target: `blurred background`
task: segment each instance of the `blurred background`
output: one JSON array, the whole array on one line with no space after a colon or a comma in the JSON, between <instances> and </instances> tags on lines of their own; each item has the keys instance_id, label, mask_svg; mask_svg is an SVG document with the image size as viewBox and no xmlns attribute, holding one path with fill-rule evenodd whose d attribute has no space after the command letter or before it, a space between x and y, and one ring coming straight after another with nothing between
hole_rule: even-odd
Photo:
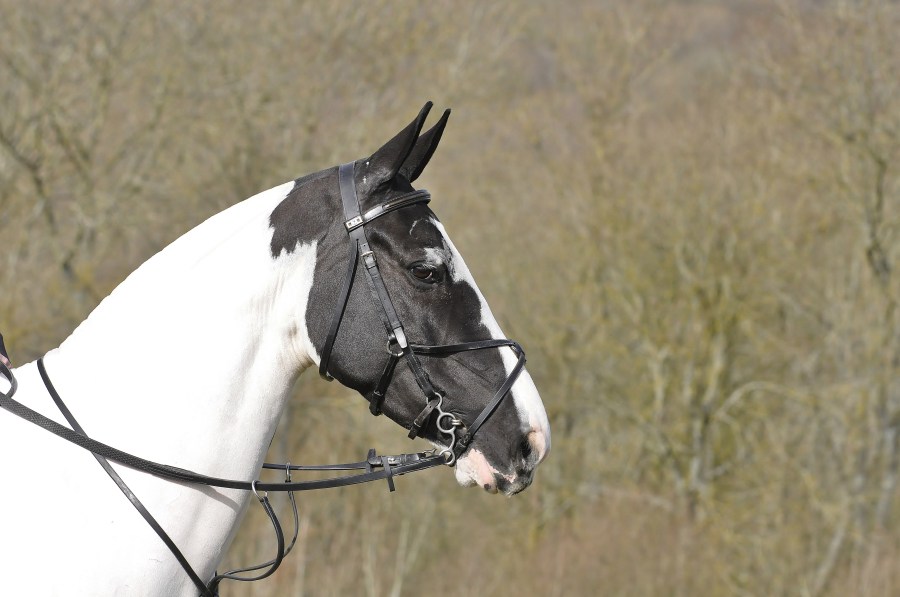
<instances>
[{"instance_id":1,"label":"blurred background","mask_svg":"<svg viewBox=\"0 0 900 597\"><path fill-rule=\"evenodd\" d=\"M223 595L410 595L425 592L483 595L900 595L900 436L900 164L900 4L884 0L477 1L239 2L0 0L0 325L15 362L23 364L59 344L107 293L141 262L207 217L259 191L312 171L368 155L413 118L426 99L455 110L441 146L421 181L507 333L522 343L551 419L554 449L529 490L512 500L458 487L449 471L437 470L399 479L393 495L382 484L299 495L302 533L298 546L275 577L254 586L225 585ZM269 457L309 463L356 460L372 445L385 453L422 449L389 420L371 418L361 398L310 373L300 383ZM275 545L268 523L252 506L223 568L271 558Z\"/></svg>"}]
</instances>

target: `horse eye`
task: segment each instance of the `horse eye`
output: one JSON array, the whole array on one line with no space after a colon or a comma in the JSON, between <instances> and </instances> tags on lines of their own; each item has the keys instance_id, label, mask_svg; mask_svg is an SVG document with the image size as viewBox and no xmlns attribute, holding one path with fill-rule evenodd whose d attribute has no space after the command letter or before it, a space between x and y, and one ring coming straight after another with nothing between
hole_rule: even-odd
<instances>
[{"instance_id":1,"label":"horse eye","mask_svg":"<svg viewBox=\"0 0 900 597\"><path fill-rule=\"evenodd\" d=\"M410 267L410 271L415 278L421 281L430 282L435 282L437 277L435 271L432 267L422 264L416 264Z\"/></svg>"}]
</instances>

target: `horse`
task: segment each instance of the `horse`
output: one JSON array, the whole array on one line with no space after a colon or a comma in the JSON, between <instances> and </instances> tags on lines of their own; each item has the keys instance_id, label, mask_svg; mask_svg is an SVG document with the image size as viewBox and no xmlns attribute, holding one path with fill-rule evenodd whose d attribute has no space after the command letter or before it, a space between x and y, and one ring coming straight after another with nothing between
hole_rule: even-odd
<instances>
[{"instance_id":1,"label":"horse","mask_svg":"<svg viewBox=\"0 0 900 597\"><path fill-rule=\"evenodd\" d=\"M462 257L428 204L429 194L412 186L432 157L448 122L449 110L425 134L421 131L432 104L428 101L415 119L369 157L298 178L233 205L190 230L132 272L62 343L37 361L12 369L20 403L63 426L70 426L49 395L58 393L87 436L128 453L213 476L255 479L296 380L309 366L363 395L370 408L432 444L454 470L457 483L511 496L528 487L552 443L547 415L518 345L506 339ZM0 470L7 487L0 495L0 555L3 595L196 595L199 589L167 547L114 486L88 450L0 409ZM252 492L161 479L115 462L111 467L156 519L204 583L212 579L248 505ZM13 383L0 375L0 392L9 392Z\"/></svg>"}]
</instances>

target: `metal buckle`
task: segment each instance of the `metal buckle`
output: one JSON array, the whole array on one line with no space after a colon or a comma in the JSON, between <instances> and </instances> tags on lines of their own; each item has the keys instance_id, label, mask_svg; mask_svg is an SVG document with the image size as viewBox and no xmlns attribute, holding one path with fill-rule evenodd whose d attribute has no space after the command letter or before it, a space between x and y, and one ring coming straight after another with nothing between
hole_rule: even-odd
<instances>
[{"instance_id":1,"label":"metal buckle","mask_svg":"<svg viewBox=\"0 0 900 597\"><path fill-rule=\"evenodd\" d=\"M389 344L391 340L395 341L400 348L405 350L408 346L408 342L402 327L398 327L393 330L393 338L389 340Z\"/></svg>"}]
</instances>

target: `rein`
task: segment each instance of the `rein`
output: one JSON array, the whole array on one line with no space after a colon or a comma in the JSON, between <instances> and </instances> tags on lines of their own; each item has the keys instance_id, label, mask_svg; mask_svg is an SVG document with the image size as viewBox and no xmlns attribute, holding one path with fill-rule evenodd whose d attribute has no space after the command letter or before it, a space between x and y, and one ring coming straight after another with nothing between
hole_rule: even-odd
<instances>
[{"instance_id":1,"label":"rein","mask_svg":"<svg viewBox=\"0 0 900 597\"><path fill-rule=\"evenodd\" d=\"M285 481L279 482L246 481L209 476L178 467L158 463L130 454L89 437L66 406L51 382L41 357L36 364L47 389L59 409L73 428L66 427L13 399L18 389L18 381L7 364L0 359L0 374L8 380L11 387L7 393L0 392L0 407L19 417L44 429L92 453L107 473L169 548L204 597L218 596L218 585L223 579L246 581L259 580L273 574L296 541L298 527L297 508L293 492L342 487L386 479L390 492L395 490L393 477L445 464L442 456L425 452L385 456L370 449L365 460L357 462L322 465L302 465L263 463L262 469L285 471ZM276 558L263 564L216 575L208 585L203 582L171 539L110 465L109 461L168 480L229 489L252 491L259 501L273 525L278 545ZM268 492L288 492L294 516L294 538L286 548L281 525L268 499ZM346 471L363 469L363 473L308 481L294 481L291 476L292 471ZM262 569L270 568L257 577L241 577L236 574Z\"/></svg>"}]
</instances>

